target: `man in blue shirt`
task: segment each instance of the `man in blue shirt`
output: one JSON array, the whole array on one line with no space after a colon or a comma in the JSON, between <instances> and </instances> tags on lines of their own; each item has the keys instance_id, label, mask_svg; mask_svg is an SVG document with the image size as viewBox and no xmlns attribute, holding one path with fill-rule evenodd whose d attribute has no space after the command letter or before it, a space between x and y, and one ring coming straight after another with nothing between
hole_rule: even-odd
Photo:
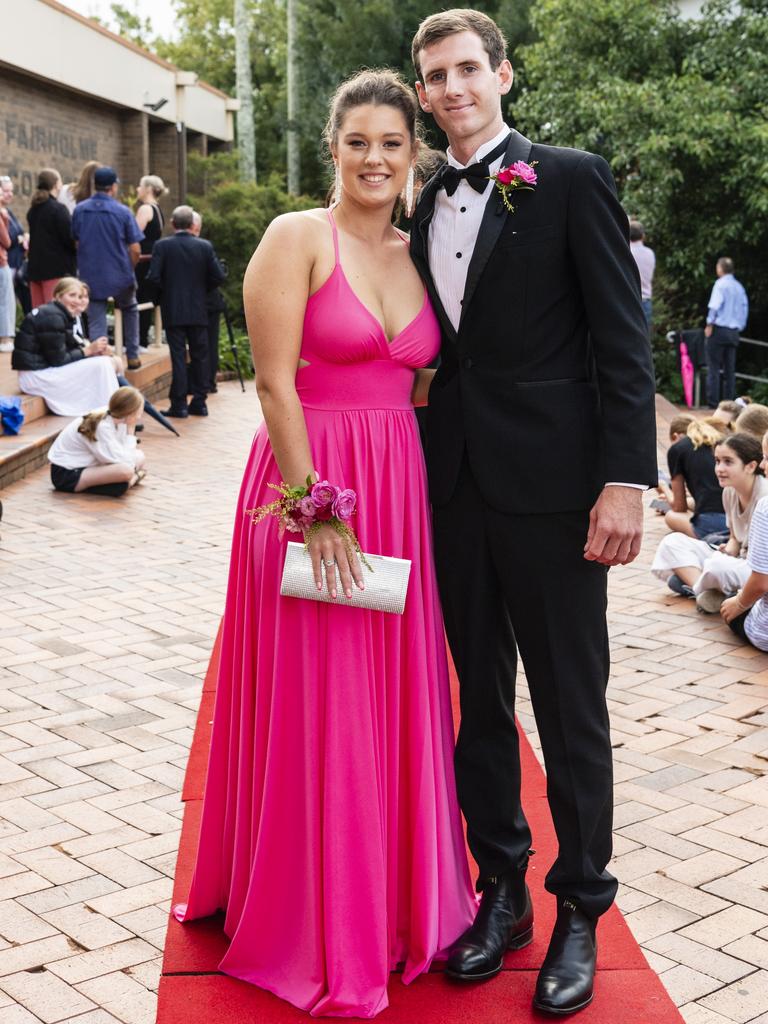
<instances>
[{"instance_id":1,"label":"man in blue shirt","mask_svg":"<svg viewBox=\"0 0 768 1024\"><path fill-rule=\"evenodd\" d=\"M721 400L735 399L735 369L736 351L740 338L740 333L746 325L749 309L747 296L744 288L734 275L734 264L731 258L721 257L717 262L716 269L717 277L708 304L707 323L705 329L707 343L707 399L709 407L715 409Z\"/></svg>"},{"instance_id":2,"label":"man in blue shirt","mask_svg":"<svg viewBox=\"0 0 768 1024\"><path fill-rule=\"evenodd\" d=\"M140 243L144 236L130 210L117 200L119 180L115 171L109 167L98 167L95 172L95 194L77 205L72 218L72 232L78 248L78 270L80 278L88 284L91 294L89 317L92 337L101 337L107 334L106 316L107 298L113 298L117 309L122 310L124 337L129 369L137 369L141 364L139 358L139 319L134 268L140 255Z\"/></svg>"}]
</instances>

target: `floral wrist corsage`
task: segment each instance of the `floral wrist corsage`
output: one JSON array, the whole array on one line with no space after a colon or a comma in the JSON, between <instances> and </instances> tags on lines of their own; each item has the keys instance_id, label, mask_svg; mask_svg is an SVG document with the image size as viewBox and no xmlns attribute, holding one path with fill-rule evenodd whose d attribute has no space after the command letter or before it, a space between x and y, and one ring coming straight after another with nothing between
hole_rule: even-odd
<instances>
[{"instance_id":1,"label":"floral wrist corsage","mask_svg":"<svg viewBox=\"0 0 768 1024\"><path fill-rule=\"evenodd\" d=\"M537 181L537 174L534 168L538 161L534 161L530 164L523 161L518 161L506 167L502 167L496 174L491 176L502 197L504 204L511 214L515 209L510 197L515 191L526 190L533 191Z\"/></svg>"},{"instance_id":2,"label":"floral wrist corsage","mask_svg":"<svg viewBox=\"0 0 768 1024\"><path fill-rule=\"evenodd\" d=\"M286 531L305 533L305 549L313 535L324 525L330 525L355 551L369 569L358 540L349 523L356 510L357 498L356 492L351 489L342 489L326 481L314 483L311 477L307 477L306 486L292 487L284 482L267 485L279 493L280 497L271 503L245 511L255 524L270 515L278 520L280 536Z\"/></svg>"}]
</instances>

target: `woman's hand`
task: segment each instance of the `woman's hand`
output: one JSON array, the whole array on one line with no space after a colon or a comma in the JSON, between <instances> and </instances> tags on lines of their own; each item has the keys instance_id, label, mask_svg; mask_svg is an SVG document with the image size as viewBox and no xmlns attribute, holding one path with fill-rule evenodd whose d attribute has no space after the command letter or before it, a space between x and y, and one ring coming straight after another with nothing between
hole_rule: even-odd
<instances>
[{"instance_id":1,"label":"woman's hand","mask_svg":"<svg viewBox=\"0 0 768 1024\"><path fill-rule=\"evenodd\" d=\"M315 581L318 591L322 590L323 581L322 562L325 566L325 574L328 593L334 600L337 595L337 572L346 598L351 600L353 583L361 590L365 589L362 572L357 555L350 545L333 527L325 525L312 534L308 547L312 562Z\"/></svg>"},{"instance_id":2,"label":"woman's hand","mask_svg":"<svg viewBox=\"0 0 768 1024\"><path fill-rule=\"evenodd\" d=\"M86 356L92 356L104 354L107 348L107 339L103 337L91 342L84 349Z\"/></svg>"},{"instance_id":3,"label":"woman's hand","mask_svg":"<svg viewBox=\"0 0 768 1024\"><path fill-rule=\"evenodd\" d=\"M730 624L737 617L747 611L741 603L738 594L725 600L721 606L720 611L721 616L726 624Z\"/></svg>"}]
</instances>

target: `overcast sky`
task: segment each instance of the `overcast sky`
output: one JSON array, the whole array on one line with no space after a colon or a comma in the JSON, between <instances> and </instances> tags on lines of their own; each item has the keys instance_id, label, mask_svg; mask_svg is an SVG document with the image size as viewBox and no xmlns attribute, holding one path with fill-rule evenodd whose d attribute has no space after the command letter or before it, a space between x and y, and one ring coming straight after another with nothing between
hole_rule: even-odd
<instances>
[{"instance_id":1,"label":"overcast sky","mask_svg":"<svg viewBox=\"0 0 768 1024\"><path fill-rule=\"evenodd\" d=\"M176 35L175 22L175 13L171 0L121 0L122 4L129 9L137 12L142 19L149 17L153 29L152 36L157 35L166 38L172 38ZM60 0L63 4L84 15L99 17L107 27L114 28L111 12L111 0Z\"/></svg>"}]
</instances>

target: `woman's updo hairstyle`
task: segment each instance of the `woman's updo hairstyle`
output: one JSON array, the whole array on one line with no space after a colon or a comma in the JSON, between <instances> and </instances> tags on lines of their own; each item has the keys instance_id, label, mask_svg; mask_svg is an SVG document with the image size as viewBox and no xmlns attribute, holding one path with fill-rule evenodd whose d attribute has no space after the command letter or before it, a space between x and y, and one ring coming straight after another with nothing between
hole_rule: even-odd
<instances>
[{"instance_id":1,"label":"woman's updo hairstyle","mask_svg":"<svg viewBox=\"0 0 768 1024\"><path fill-rule=\"evenodd\" d=\"M726 437L721 441L719 446L725 446L733 451L744 465L754 462L758 464L754 474L762 476L763 472L760 467L763 457L761 441L753 435L744 432L732 434Z\"/></svg>"},{"instance_id":2,"label":"woman's updo hairstyle","mask_svg":"<svg viewBox=\"0 0 768 1024\"><path fill-rule=\"evenodd\" d=\"M412 143L418 139L417 118L418 106L415 94L398 73L389 69L366 69L360 71L344 82L338 87L331 100L329 117L324 132L324 138L329 150L336 144L339 131L348 113L356 107L365 105L390 106L400 111L404 117Z\"/></svg>"}]
</instances>

